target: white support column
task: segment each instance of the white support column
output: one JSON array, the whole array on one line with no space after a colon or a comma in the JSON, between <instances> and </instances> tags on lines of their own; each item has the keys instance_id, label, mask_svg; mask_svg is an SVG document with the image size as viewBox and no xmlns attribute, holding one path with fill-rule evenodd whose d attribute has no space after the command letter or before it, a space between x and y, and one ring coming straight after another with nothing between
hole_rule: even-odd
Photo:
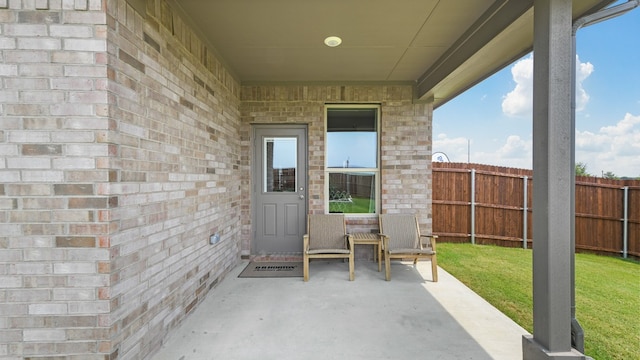
<instances>
[{"instance_id":1,"label":"white support column","mask_svg":"<svg viewBox=\"0 0 640 360\"><path fill-rule=\"evenodd\" d=\"M523 359L585 359L585 355L571 348L571 293L574 285L572 280L571 271L573 253L571 243L571 190L574 185L572 165L572 140L575 135L575 127L572 123L571 95L572 67L572 0L534 0L534 84L533 107L533 167L536 184L533 190L533 287L533 337L527 336L523 338Z\"/></svg>"}]
</instances>

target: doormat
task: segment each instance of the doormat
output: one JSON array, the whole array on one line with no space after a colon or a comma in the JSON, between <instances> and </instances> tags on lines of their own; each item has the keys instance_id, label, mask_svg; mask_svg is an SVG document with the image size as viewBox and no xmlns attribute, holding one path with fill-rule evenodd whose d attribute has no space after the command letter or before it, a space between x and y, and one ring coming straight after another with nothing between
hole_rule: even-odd
<instances>
[{"instance_id":1,"label":"doormat","mask_svg":"<svg viewBox=\"0 0 640 360\"><path fill-rule=\"evenodd\" d=\"M293 277L303 277L303 266L302 262L250 262L238 276L240 278L270 278Z\"/></svg>"}]
</instances>

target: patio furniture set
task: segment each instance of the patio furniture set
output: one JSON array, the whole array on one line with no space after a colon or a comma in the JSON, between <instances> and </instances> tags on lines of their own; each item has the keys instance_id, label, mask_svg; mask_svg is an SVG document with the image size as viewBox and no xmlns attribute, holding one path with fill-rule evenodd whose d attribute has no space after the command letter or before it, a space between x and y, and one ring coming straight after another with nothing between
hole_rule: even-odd
<instances>
[{"instance_id":1,"label":"patio furniture set","mask_svg":"<svg viewBox=\"0 0 640 360\"><path fill-rule=\"evenodd\" d=\"M355 277L354 270L354 245L373 245L374 253L374 261L378 261L378 271L381 271L383 257L385 265L385 279L390 282L391 276L391 259L412 259L415 265L419 259L431 259L433 282L437 282L436 235L420 235L418 220L415 215L393 214L379 215L379 233L347 233L344 214L310 214L308 218L308 231L303 238L303 277L305 282L309 280L309 260L314 259L322 259L335 258L349 260L349 280L353 281Z\"/></svg>"}]
</instances>

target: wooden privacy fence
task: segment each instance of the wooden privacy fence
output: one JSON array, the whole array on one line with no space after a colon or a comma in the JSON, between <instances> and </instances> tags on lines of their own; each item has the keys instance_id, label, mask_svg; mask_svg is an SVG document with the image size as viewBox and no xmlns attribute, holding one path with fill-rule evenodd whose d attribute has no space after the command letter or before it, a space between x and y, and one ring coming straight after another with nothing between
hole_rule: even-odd
<instances>
[{"instance_id":1,"label":"wooden privacy fence","mask_svg":"<svg viewBox=\"0 0 640 360\"><path fill-rule=\"evenodd\" d=\"M533 174L531 170L508 168L477 164L453 163L437 163L433 162L433 233L439 236L439 241L450 242L468 242L513 247L529 248L533 246L532 212ZM640 180L615 180L590 177L576 177L576 213L575 228L576 250L618 255L640 257Z\"/></svg>"}]
</instances>

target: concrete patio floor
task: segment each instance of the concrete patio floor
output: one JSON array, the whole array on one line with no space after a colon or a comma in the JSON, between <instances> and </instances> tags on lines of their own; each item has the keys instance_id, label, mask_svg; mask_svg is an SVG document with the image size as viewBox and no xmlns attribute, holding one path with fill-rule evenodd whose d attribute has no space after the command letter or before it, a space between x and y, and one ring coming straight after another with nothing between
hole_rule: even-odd
<instances>
[{"instance_id":1,"label":"concrete patio floor","mask_svg":"<svg viewBox=\"0 0 640 360\"><path fill-rule=\"evenodd\" d=\"M348 263L329 261L315 261L310 264L310 280L306 283L300 278L237 278L248 262L244 261L234 268L168 339L151 360L272 359L522 359L522 335L528 333L445 271L439 268L439 283L431 282L430 262L420 262L415 268L411 262L392 262L392 281L384 281L384 270L378 273L376 263L364 260L356 260L355 282L348 281Z\"/></svg>"}]
</instances>

